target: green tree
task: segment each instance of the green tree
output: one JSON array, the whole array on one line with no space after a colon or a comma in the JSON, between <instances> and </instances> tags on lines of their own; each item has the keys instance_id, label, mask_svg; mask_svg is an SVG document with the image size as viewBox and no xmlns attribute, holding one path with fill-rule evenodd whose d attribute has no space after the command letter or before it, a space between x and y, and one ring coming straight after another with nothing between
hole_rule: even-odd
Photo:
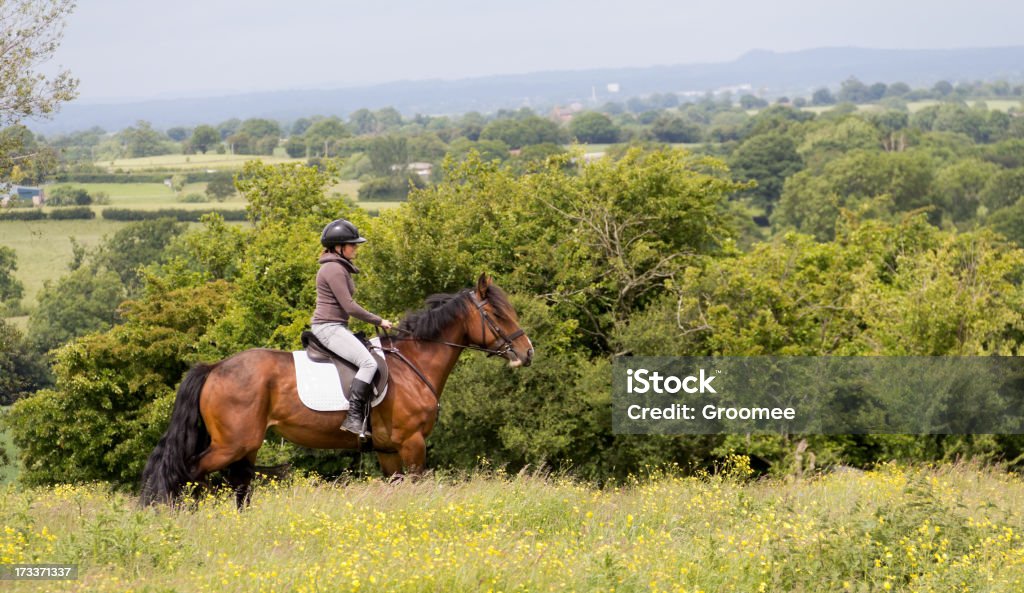
<instances>
[{"instance_id":1,"label":"green tree","mask_svg":"<svg viewBox=\"0 0 1024 593\"><path fill-rule=\"evenodd\" d=\"M851 115L835 119L824 119L808 124L797 150L808 165L816 168L835 158L843 156L855 150L882 150L882 144L879 131L876 127L856 116Z\"/></svg>"},{"instance_id":2,"label":"green tree","mask_svg":"<svg viewBox=\"0 0 1024 593\"><path fill-rule=\"evenodd\" d=\"M29 346L18 331L0 318L0 405L9 405L18 399L26 396L45 386L48 380L47 370L43 361Z\"/></svg>"},{"instance_id":3,"label":"green tree","mask_svg":"<svg viewBox=\"0 0 1024 593\"><path fill-rule=\"evenodd\" d=\"M21 122L26 119L51 117L62 103L72 100L77 96L78 81L66 70L59 70L52 74L43 73L43 66L51 61L61 42L65 20L75 6L73 0L10 0L0 4L0 21L3 33L0 37L0 127L0 174L4 179L19 182L27 178L32 183L38 182L54 160L52 153L37 144L31 134L22 132Z\"/></svg>"},{"instance_id":4,"label":"green tree","mask_svg":"<svg viewBox=\"0 0 1024 593\"><path fill-rule=\"evenodd\" d=\"M38 306L29 319L28 328L31 342L36 352L45 352L58 347L79 336L108 329L118 321L117 307L125 296L124 287L116 273L91 266L84 266L71 272L54 283L46 283L38 297Z\"/></svg>"},{"instance_id":5,"label":"green tree","mask_svg":"<svg viewBox=\"0 0 1024 593\"><path fill-rule=\"evenodd\" d=\"M377 132L386 132L397 129L402 126L402 118L400 113L393 107L388 107L375 111L374 116Z\"/></svg>"},{"instance_id":6,"label":"green tree","mask_svg":"<svg viewBox=\"0 0 1024 593\"><path fill-rule=\"evenodd\" d=\"M837 95L838 102L847 102L857 104L872 101L870 88L859 80L852 77L843 82Z\"/></svg>"},{"instance_id":7,"label":"green tree","mask_svg":"<svg viewBox=\"0 0 1024 593\"><path fill-rule=\"evenodd\" d=\"M652 132L657 139L663 142L678 143L695 143L701 141L701 130L699 126L684 119L684 118L667 113L663 113L654 120L652 127Z\"/></svg>"},{"instance_id":8,"label":"green tree","mask_svg":"<svg viewBox=\"0 0 1024 593\"><path fill-rule=\"evenodd\" d=\"M942 207L948 212L954 222L964 222L972 220L977 217L983 191L988 181L1001 170L997 165L974 158L962 160L938 170L934 186Z\"/></svg>"},{"instance_id":9,"label":"green tree","mask_svg":"<svg viewBox=\"0 0 1024 593\"><path fill-rule=\"evenodd\" d=\"M298 158L307 157L308 148L304 139L293 136L287 140L284 146L285 150L289 157L294 158Z\"/></svg>"},{"instance_id":10,"label":"green tree","mask_svg":"<svg viewBox=\"0 0 1024 593\"><path fill-rule=\"evenodd\" d=\"M237 118L232 118L219 124L217 127L218 132L222 140L226 140L230 136L238 132L241 126L241 120Z\"/></svg>"},{"instance_id":11,"label":"green tree","mask_svg":"<svg viewBox=\"0 0 1024 593\"><path fill-rule=\"evenodd\" d=\"M125 310L126 323L105 332L83 337L53 353L56 385L19 400L2 421L22 453L22 480L30 484L102 480L126 486L136 483L147 457L166 425L174 399L174 388L191 363L198 359L196 347L206 329L224 313L225 304L233 291L223 282L212 282L193 287L173 288L152 283L150 299L132 303Z\"/></svg>"},{"instance_id":12,"label":"green tree","mask_svg":"<svg viewBox=\"0 0 1024 593\"><path fill-rule=\"evenodd\" d=\"M211 177L206 188L206 194L220 203L236 194L234 182L234 177L232 173L224 171L216 173Z\"/></svg>"},{"instance_id":13,"label":"green tree","mask_svg":"<svg viewBox=\"0 0 1024 593\"><path fill-rule=\"evenodd\" d=\"M801 171L786 180L781 198L772 218L773 224L782 229L792 228L824 240L832 240L841 209L853 211L864 209L866 214L883 217L888 217L931 205L930 192L934 175L931 160L924 153L895 153L856 151L846 156L828 162L819 173L808 170Z\"/></svg>"},{"instance_id":14,"label":"green tree","mask_svg":"<svg viewBox=\"0 0 1024 593\"><path fill-rule=\"evenodd\" d=\"M339 118L332 117L319 120L312 124L306 132L304 138L310 154L324 157L337 156L342 141L352 135L350 131Z\"/></svg>"},{"instance_id":15,"label":"green tree","mask_svg":"<svg viewBox=\"0 0 1024 593\"><path fill-rule=\"evenodd\" d=\"M781 195L785 179L800 171L803 167L803 160L797 152L795 144L788 135L776 132L751 136L737 148L729 161L735 178L743 180L751 179L757 181L757 186L749 191L758 198L761 206L770 207L776 203Z\"/></svg>"},{"instance_id":16,"label":"green tree","mask_svg":"<svg viewBox=\"0 0 1024 593\"><path fill-rule=\"evenodd\" d=\"M526 145L550 143L558 144L562 143L562 132L556 123L550 120L532 114L525 117L512 119L501 119L490 122L483 130L480 136L481 140L497 140L503 142L512 149L519 149Z\"/></svg>"},{"instance_id":17,"label":"green tree","mask_svg":"<svg viewBox=\"0 0 1024 593\"><path fill-rule=\"evenodd\" d=\"M133 126L122 131L120 135L124 144L125 153L127 157L131 158L162 155L170 153L171 149L166 141L164 135L152 128L149 122L140 120Z\"/></svg>"},{"instance_id":18,"label":"green tree","mask_svg":"<svg viewBox=\"0 0 1024 593\"><path fill-rule=\"evenodd\" d=\"M258 140L267 137L280 138L282 134L280 125L277 121L261 118L251 118L243 121L240 125L238 132L243 132L247 134L251 137Z\"/></svg>"},{"instance_id":19,"label":"green tree","mask_svg":"<svg viewBox=\"0 0 1024 593\"><path fill-rule=\"evenodd\" d=\"M368 135L378 133L378 123L375 115L368 109L362 108L352 113L349 117L349 123L357 135Z\"/></svg>"},{"instance_id":20,"label":"green tree","mask_svg":"<svg viewBox=\"0 0 1024 593\"><path fill-rule=\"evenodd\" d=\"M388 135L374 138L371 143L367 154L371 162L374 173L379 177L398 176L404 176L406 167L409 162L408 140L404 137Z\"/></svg>"},{"instance_id":21,"label":"green tree","mask_svg":"<svg viewBox=\"0 0 1024 593\"><path fill-rule=\"evenodd\" d=\"M0 317L6 317L10 312L20 309L20 301L23 296L24 290L23 284L14 276L17 269L17 254L11 247L0 246Z\"/></svg>"},{"instance_id":22,"label":"green tree","mask_svg":"<svg viewBox=\"0 0 1024 593\"><path fill-rule=\"evenodd\" d=\"M741 108L747 110L763 108L769 106L768 101L750 94L745 94L740 97L739 102Z\"/></svg>"},{"instance_id":23,"label":"green tree","mask_svg":"<svg viewBox=\"0 0 1024 593\"><path fill-rule=\"evenodd\" d=\"M613 143L618 141L620 131L608 116L601 113L588 111L576 115L569 124L569 134L582 143Z\"/></svg>"},{"instance_id":24,"label":"green tree","mask_svg":"<svg viewBox=\"0 0 1024 593\"><path fill-rule=\"evenodd\" d=\"M219 131L214 127L207 125L201 125L196 127L188 141L190 146L194 151L198 151L203 154L221 142L221 136Z\"/></svg>"},{"instance_id":25,"label":"green tree","mask_svg":"<svg viewBox=\"0 0 1024 593\"><path fill-rule=\"evenodd\" d=\"M227 144L231 154L246 155L256 154L256 148L254 139L246 133L242 132L238 132L227 137L224 142Z\"/></svg>"},{"instance_id":26,"label":"green tree","mask_svg":"<svg viewBox=\"0 0 1024 593\"><path fill-rule=\"evenodd\" d=\"M989 178L980 195L980 202L991 211L999 209L1013 204L1024 198L1024 169L1011 169L999 171Z\"/></svg>"},{"instance_id":27,"label":"green tree","mask_svg":"<svg viewBox=\"0 0 1024 593\"><path fill-rule=\"evenodd\" d=\"M165 261L167 247L186 230L187 225L167 218L129 223L109 237L105 237L92 258L94 264L117 275L128 297L137 297L141 292L143 285L142 269L146 266Z\"/></svg>"},{"instance_id":28,"label":"green tree","mask_svg":"<svg viewBox=\"0 0 1024 593\"><path fill-rule=\"evenodd\" d=\"M186 140L190 135L190 129L180 126L175 126L167 130L166 135L172 140L178 142L182 142Z\"/></svg>"},{"instance_id":29,"label":"green tree","mask_svg":"<svg viewBox=\"0 0 1024 593\"><path fill-rule=\"evenodd\" d=\"M832 105L836 103L836 100L829 89L823 87L818 89L813 92L811 100L812 105L819 106Z\"/></svg>"}]
</instances>

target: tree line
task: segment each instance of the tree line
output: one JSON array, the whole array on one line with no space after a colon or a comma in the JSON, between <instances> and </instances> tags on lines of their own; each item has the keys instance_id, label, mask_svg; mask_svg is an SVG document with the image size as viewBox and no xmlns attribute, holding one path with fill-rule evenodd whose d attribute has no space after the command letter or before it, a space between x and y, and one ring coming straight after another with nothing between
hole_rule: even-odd
<instances>
[{"instance_id":1,"label":"tree line","mask_svg":"<svg viewBox=\"0 0 1024 593\"><path fill-rule=\"evenodd\" d=\"M81 252L66 287L38 319L58 319L62 311L87 312L87 306L58 298L89 294L98 278L113 290L96 301L122 303L85 336L53 336L52 385L18 401L4 421L23 453L24 478L32 483L100 479L130 485L167 422L176 384L192 362L216 360L250 347L295 348L313 307L319 232L325 221L341 216L354 220L371 240L363 253L359 300L391 317L422 306L427 294L460 290L485 270L508 290L537 349L537 364L514 374L484 357L466 356L449 380L439 426L430 441L429 460L436 467L471 468L481 456L512 469L542 464L601 480L621 478L648 465L709 466L733 453L749 454L761 470L786 472L809 449L821 464L840 463L865 466L888 459L930 460L969 455L1015 461L1024 450L1018 436L804 436L800 435L675 437L617 435L611 431L610 366L614 355L1018 355L1024 328L1024 250L992 229L936 225L929 210L911 210L893 217L868 208L839 208L827 238L791 229L749 245L749 204L740 197L756 189L755 184L734 179L724 160L680 149L636 146L617 156L588 162L562 154L535 161L525 170L473 155L447 161L442 182L412 191L406 204L373 218L347 202L324 195L333 173L313 166L248 164L237 182L248 203L249 227L231 226L214 213L195 231L167 221L129 227L94 253ZM286 453L297 465L332 475L349 464L346 456L295 449Z\"/></svg>"}]
</instances>

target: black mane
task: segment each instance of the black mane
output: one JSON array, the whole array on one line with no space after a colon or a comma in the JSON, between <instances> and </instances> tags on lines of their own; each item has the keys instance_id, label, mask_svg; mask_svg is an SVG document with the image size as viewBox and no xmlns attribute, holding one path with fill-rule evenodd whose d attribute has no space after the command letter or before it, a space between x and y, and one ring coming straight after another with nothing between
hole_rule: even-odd
<instances>
[{"instance_id":1,"label":"black mane","mask_svg":"<svg viewBox=\"0 0 1024 593\"><path fill-rule=\"evenodd\" d=\"M415 338L429 340L438 338L443 331L454 322L467 314L471 303L470 298L471 290L467 289L455 294L438 293L427 297L424 308L407 314L399 325L399 329ZM500 319L508 319L513 317L513 310L506 294L497 286L489 285L485 296L491 304L494 316Z\"/></svg>"}]
</instances>

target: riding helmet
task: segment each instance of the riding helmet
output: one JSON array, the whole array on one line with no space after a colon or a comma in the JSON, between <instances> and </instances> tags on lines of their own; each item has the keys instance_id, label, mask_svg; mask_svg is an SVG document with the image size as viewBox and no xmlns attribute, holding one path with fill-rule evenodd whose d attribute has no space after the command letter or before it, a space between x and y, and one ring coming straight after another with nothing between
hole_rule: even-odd
<instances>
[{"instance_id":1,"label":"riding helmet","mask_svg":"<svg viewBox=\"0 0 1024 593\"><path fill-rule=\"evenodd\" d=\"M350 221L343 219L331 221L324 229L321 236L321 243L325 248L329 248L333 246L352 243L362 243L367 241L365 238L361 237L357 228Z\"/></svg>"}]
</instances>

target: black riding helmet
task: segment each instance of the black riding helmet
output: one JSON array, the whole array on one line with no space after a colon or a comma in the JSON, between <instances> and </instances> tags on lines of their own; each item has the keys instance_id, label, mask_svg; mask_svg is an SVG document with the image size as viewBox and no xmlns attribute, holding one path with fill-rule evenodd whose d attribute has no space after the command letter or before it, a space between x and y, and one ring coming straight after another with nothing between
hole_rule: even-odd
<instances>
[{"instance_id":1,"label":"black riding helmet","mask_svg":"<svg viewBox=\"0 0 1024 593\"><path fill-rule=\"evenodd\" d=\"M357 228L350 221L343 219L331 221L324 229L321 236L321 244L328 249L336 245L340 245L352 243L363 243L367 241L365 238L361 237Z\"/></svg>"}]
</instances>

